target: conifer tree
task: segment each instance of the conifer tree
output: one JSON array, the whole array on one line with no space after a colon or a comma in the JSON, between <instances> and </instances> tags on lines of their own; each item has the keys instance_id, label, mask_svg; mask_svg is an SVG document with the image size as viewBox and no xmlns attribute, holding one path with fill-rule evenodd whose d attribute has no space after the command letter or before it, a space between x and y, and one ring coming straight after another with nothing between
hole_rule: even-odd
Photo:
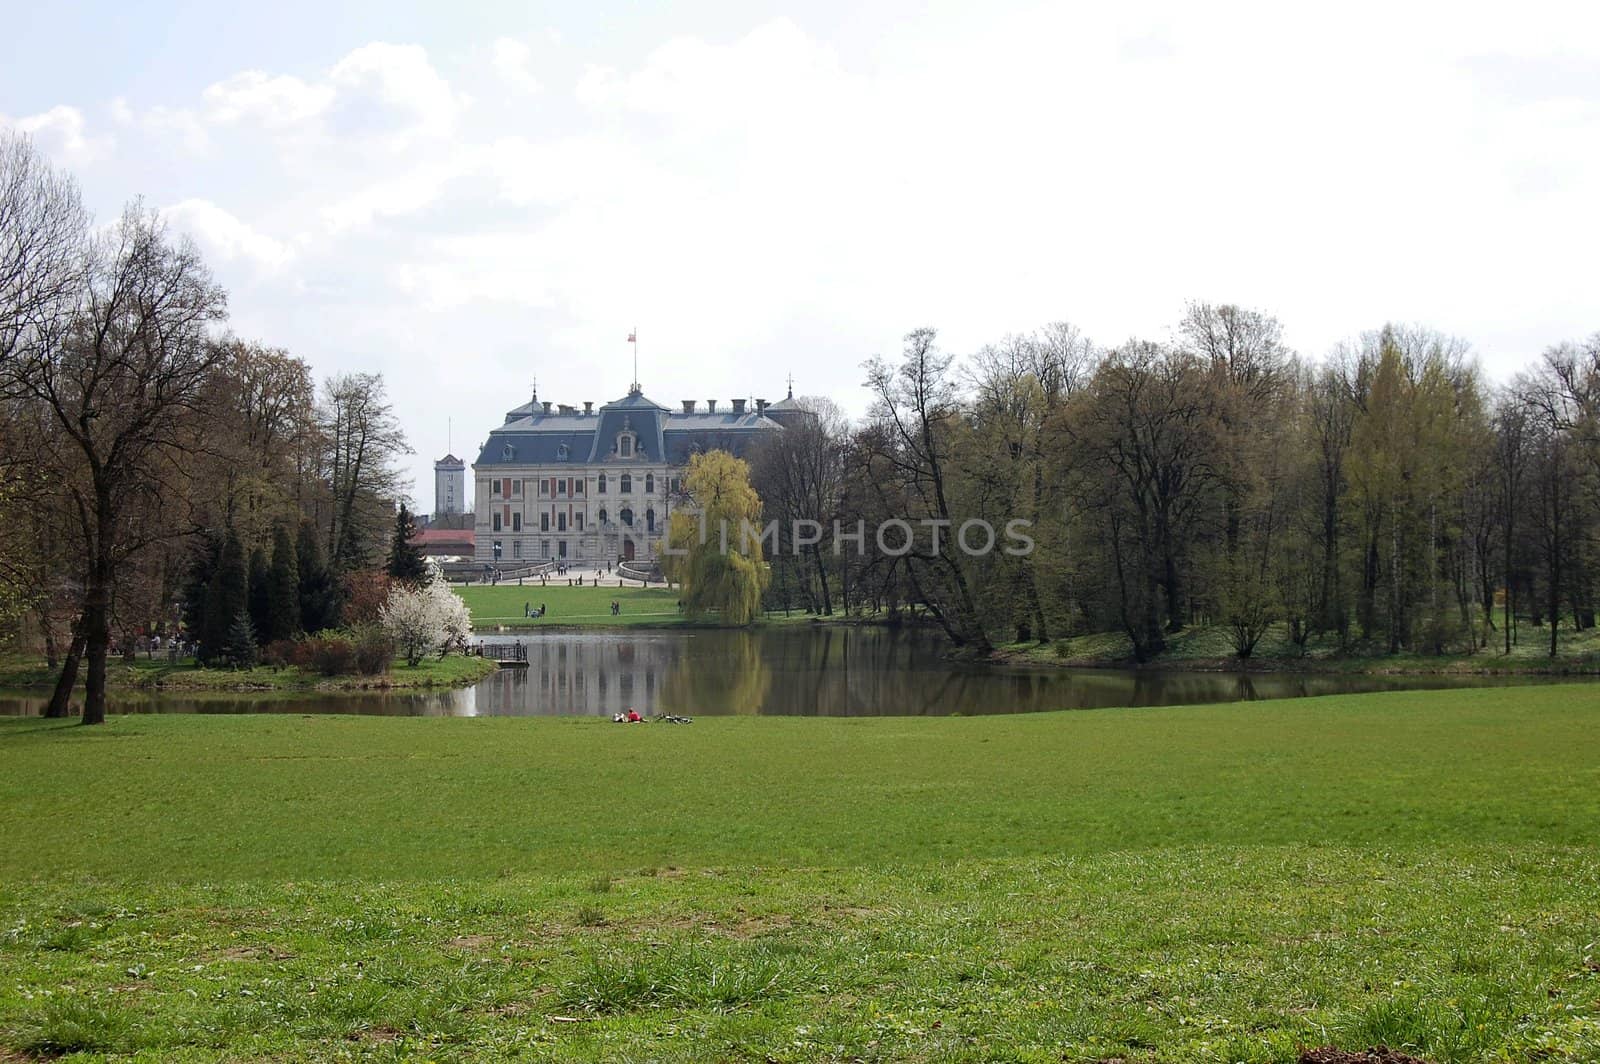
<instances>
[{"instance_id":1,"label":"conifer tree","mask_svg":"<svg viewBox=\"0 0 1600 1064\"><path fill-rule=\"evenodd\" d=\"M403 502L398 512L386 570L391 578L409 584L416 585L426 581L428 574L427 563L420 549L411 541L416 533L414 522L407 506Z\"/></svg>"},{"instance_id":2,"label":"conifer tree","mask_svg":"<svg viewBox=\"0 0 1600 1064\"><path fill-rule=\"evenodd\" d=\"M274 528L272 557L267 582L267 625L258 634L263 641L293 638L301 631L301 616L299 592L299 572L296 548L286 527L280 524Z\"/></svg>"}]
</instances>

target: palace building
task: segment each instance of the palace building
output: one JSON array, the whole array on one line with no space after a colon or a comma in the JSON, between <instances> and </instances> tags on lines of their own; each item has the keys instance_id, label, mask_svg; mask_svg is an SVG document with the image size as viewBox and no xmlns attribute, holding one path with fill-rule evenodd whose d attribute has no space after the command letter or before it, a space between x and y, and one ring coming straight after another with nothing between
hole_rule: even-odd
<instances>
[{"instance_id":1,"label":"palace building","mask_svg":"<svg viewBox=\"0 0 1600 1064\"><path fill-rule=\"evenodd\" d=\"M475 490L475 559L505 568L551 560L581 568L601 568L623 562L652 562L659 557L671 510L682 501L682 474L692 454L721 449L742 457L762 438L805 414L792 395L777 404L735 398L722 408L718 400L684 401L676 411L652 401L635 385L627 396L594 409L588 401L579 408L539 401L535 391L532 401L507 412L504 423L491 431L473 467Z\"/></svg>"}]
</instances>

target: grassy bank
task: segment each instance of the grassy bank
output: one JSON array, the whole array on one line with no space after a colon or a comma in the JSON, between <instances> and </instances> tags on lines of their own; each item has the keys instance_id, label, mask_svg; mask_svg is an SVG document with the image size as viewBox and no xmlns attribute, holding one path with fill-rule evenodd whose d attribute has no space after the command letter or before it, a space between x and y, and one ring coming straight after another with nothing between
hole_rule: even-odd
<instances>
[{"instance_id":1,"label":"grassy bank","mask_svg":"<svg viewBox=\"0 0 1600 1064\"><path fill-rule=\"evenodd\" d=\"M1300 1044L1410 1044L1430 1060L1593 1060L1600 1052L1600 786L1597 688L1572 685L993 718L709 719L690 727L618 726L590 720L130 717L97 729L0 720L0 1046L32 1054L75 1048L155 1059L723 1059L1291 1060Z\"/></svg>"},{"instance_id":2,"label":"grassy bank","mask_svg":"<svg viewBox=\"0 0 1600 1064\"><path fill-rule=\"evenodd\" d=\"M1384 653L1381 648L1359 646L1343 651L1332 638L1313 639L1304 649L1291 642L1285 625L1274 625L1266 632L1248 659L1237 658L1226 630L1220 627L1189 627L1169 636L1167 649L1156 659L1139 666L1133 659L1132 644L1123 632L1099 633L1055 640L1045 645L1034 642L1002 645L997 658L1017 663L1074 667L1103 667L1233 671L1340 672L1375 674L1503 674L1592 675L1600 673L1600 629L1559 631L1557 656L1549 656L1549 628L1523 627L1508 656L1499 642L1474 654Z\"/></svg>"},{"instance_id":3,"label":"grassy bank","mask_svg":"<svg viewBox=\"0 0 1600 1064\"><path fill-rule=\"evenodd\" d=\"M108 663L108 685L119 690L237 691L284 691L396 689L460 686L474 682L495 671L495 663L481 658L453 655L442 659L429 657L413 667L402 661L393 663L385 673L374 676L347 675L330 677L292 667L276 668L261 666L250 669L215 669L198 667L191 663L171 664L159 659L136 658L132 666L119 658ZM41 659L15 658L0 662L0 689L53 686L57 673L46 668Z\"/></svg>"},{"instance_id":4,"label":"grassy bank","mask_svg":"<svg viewBox=\"0 0 1600 1064\"><path fill-rule=\"evenodd\" d=\"M468 605L475 629L484 630L499 627L533 628L590 627L632 627L682 624L686 621L677 606L679 593L676 589L631 587L567 587L563 577L560 586L539 586L536 582L525 586L511 584L457 587L456 592ZM548 606L546 616L535 619L526 618L524 608ZM612 601L621 603L621 612L614 616L609 612Z\"/></svg>"}]
</instances>

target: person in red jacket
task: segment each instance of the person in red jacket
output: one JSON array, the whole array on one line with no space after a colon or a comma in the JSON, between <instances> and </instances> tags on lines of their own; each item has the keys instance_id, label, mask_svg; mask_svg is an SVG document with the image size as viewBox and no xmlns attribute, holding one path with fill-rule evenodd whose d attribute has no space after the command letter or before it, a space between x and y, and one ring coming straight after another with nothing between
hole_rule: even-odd
<instances>
[{"instance_id":1,"label":"person in red jacket","mask_svg":"<svg viewBox=\"0 0 1600 1064\"><path fill-rule=\"evenodd\" d=\"M642 717L636 710L630 707L627 716L628 722L632 723L637 722L642 722Z\"/></svg>"}]
</instances>

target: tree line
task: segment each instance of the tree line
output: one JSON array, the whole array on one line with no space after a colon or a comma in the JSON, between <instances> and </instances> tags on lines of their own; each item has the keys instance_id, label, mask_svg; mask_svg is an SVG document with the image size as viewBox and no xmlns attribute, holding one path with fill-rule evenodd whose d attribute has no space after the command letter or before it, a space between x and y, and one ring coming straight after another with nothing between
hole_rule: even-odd
<instances>
[{"instance_id":1,"label":"tree line","mask_svg":"<svg viewBox=\"0 0 1600 1064\"><path fill-rule=\"evenodd\" d=\"M36 629L60 678L48 712L64 716L81 666L84 722L104 720L107 661L114 645L130 654L139 633L178 633L181 623L206 660L226 660L242 651L246 624L253 640L336 626L360 594L363 574L382 564L402 485L397 460L409 450L377 374L340 374L317 385L308 364L282 350L226 332L227 298L191 241L170 233L158 213L135 201L111 224L95 228L72 179L46 163L24 135L0 134L0 631L26 623Z\"/></svg>"},{"instance_id":2,"label":"tree line","mask_svg":"<svg viewBox=\"0 0 1600 1064\"><path fill-rule=\"evenodd\" d=\"M1132 339L1107 348L1065 322L1006 338L959 360L941 349L931 328L910 333L899 357L865 364L872 405L865 421L853 426L825 399L804 400L813 415L752 455L753 482L784 541L775 553L767 604L831 613L838 609L924 610L960 647L985 655L1000 641L1042 641L1091 632L1120 632L1140 662L1159 656L1174 633L1194 624L1221 628L1239 658L1249 658L1266 632L1278 629L1302 652L1313 644L1352 653L1506 653L1531 630L1554 657L1561 632L1594 627L1600 554L1600 338L1556 344L1504 385L1487 382L1463 341L1424 327L1385 324L1313 361L1287 349L1277 319L1247 307L1195 303L1165 340ZM899 555L788 541L794 520L870 528L889 518L907 519L921 530L913 550ZM973 556L959 549L952 531L974 517L998 526L1018 517L1031 523L1032 552Z\"/></svg>"}]
</instances>

